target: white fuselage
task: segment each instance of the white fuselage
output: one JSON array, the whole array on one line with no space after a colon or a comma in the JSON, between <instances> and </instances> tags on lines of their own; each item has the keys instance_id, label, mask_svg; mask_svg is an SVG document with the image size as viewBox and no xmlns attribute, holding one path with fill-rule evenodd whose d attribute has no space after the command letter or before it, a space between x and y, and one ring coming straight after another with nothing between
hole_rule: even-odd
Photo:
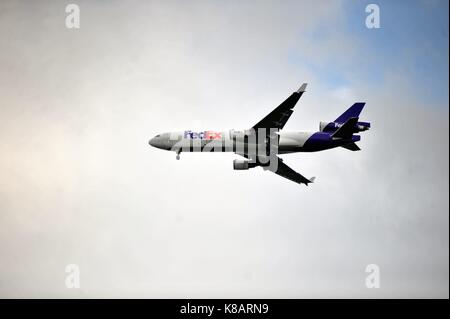
<instances>
[{"instance_id":1,"label":"white fuselage","mask_svg":"<svg viewBox=\"0 0 450 319\"><path fill-rule=\"evenodd\" d=\"M239 151L239 148L255 147L265 144L265 139L258 140L256 136L245 135L245 131L228 130L219 132L215 131L206 131L196 132L190 131L165 133L157 136L150 141L151 145L162 149L180 152L234 152ZM305 144L315 132L283 132L277 133L280 137L278 143L278 154L297 152L301 151Z\"/></svg>"}]
</instances>

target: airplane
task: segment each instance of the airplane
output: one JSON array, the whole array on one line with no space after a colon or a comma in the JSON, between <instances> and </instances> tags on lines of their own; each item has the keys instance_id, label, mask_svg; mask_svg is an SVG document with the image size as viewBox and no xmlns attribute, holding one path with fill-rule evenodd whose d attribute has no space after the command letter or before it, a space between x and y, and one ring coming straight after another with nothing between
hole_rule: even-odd
<instances>
[{"instance_id":1,"label":"airplane","mask_svg":"<svg viewBox=\"0 0 450 319\"><path fill-rule=\"evenodd\" d=\"M360 135L353 134L371 129L369 122L359 122L359 116L365 105L365 102L356 102L332 122L320 122L318 132L281 132L293 112L294 108L306 89L308 83L303 83L298 90L294 92L283 102L265 117L251 128L243 131L230 130L225 132L209 131L202 131L198 132L189 130L182 132L173 132L158 134L149 141L150 145L159 149L176 151L176 160L180 160L180 152L233 152L247 159L244 160L233 160L233 170L246 170L256 167L261 167L299 184L307 185L314 182L315 176L308 179L285 164L282 158L276 155L301 152L315 152L340 147L353 151L361 150L356 143L360 140Z\"/></svg>"}]
</instances>

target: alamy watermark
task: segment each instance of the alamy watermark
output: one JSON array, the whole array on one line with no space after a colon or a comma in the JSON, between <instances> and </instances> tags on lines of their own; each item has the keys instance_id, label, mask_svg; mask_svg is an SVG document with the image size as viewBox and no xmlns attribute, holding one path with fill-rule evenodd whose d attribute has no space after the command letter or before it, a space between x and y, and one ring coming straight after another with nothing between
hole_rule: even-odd
<instances>
[{"instance_id":1,"label":"alamy watermark","mask_svg":"<svg viewBox=\"0 0 450 319\"><path fill-rule=\"evenodd\" d=\"M70 264L65 267L65 272L67 273L65 281L66 288L71 289L75 289L80 288L80 269L78 265L74 264Z\"/></svg>"},{"instance_id":2,"label":"alamy watermark","mask_svg":"<svg viewBox=\"0 0 450 319\"><path fill-rule=\"evenodd\" d=\"M374 264L370 264L366 266L365 272L368 273L368 274L365 281L366 287L370 289L375 288L380 288L380 268L378 265Z\"/></svg>"},{"instance_id":3,"label":"alamy watermark","mask_svg":"<svg viewBox=\"0 0 450 319\"><path fill-rule=\"evenodd\" d=\"M376 4L370 4L366 6L365 11L365 12L370 14L366 17L365 24L368 29L379 29L380 27L380 9L378 5Z\"/></svg>"},{"instance_id":4,"label":"alamy watermark","mask_svg":"<svg viewBox=\"0 0 450 319\"><path fill-rule=\"evenodd\" d=\"M65 19L65 24L66 28L71 29L79 29L80 27L80 9L78 5L76 4L68 4L65 8L65 13L66 11L67 15Z\"/></svg>"},{"instance_id":5,"label":"alamy watermark","mask_svg":"<svg viewBox=\"0 0 450 319\"><path fill-rule=\"evenodd\" d=\"M243 164L251 166L249 167L260 166L266 170L277 171L279 160L277 156L278 152L279 140L279 128L259 128L250 130L238 131L232 130L228 132L202 131L203 132L184 131L181 135L177 132L171 132L169 138L170 149L178 154L182 152L233 152L248 158Z\"/></svg>"}]
</instances>

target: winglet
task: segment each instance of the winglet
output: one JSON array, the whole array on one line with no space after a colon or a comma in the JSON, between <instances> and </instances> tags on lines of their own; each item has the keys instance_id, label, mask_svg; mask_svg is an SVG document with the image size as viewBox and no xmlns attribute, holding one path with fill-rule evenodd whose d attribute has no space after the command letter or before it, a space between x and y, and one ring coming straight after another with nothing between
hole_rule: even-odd
<instances>
[{"instance_id":1,"label":"winglet","mask_svg":"<svg viewBox=\"0 0 450 319\"><path fill-rule=\"evenodd\" d=\"M301 86L296 92L297 93L305 92L307 85L307 83L303 83Z\"/></svg>"},{"instance_id":2,"label":"winglet","mask_svg":"<svg viewBox=\"0 0 450 319\"><path fill-rule=\"evenodd\" d=\"M316 177L311 177L310 180L311 183L314 183Z\"/></svg>"}]
</instances>

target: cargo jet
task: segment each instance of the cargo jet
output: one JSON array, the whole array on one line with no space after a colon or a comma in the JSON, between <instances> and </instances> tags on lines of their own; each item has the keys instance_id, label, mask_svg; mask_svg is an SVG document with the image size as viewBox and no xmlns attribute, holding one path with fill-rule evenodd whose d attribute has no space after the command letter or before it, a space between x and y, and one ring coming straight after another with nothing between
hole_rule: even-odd
<instances>
[{"instance_id":1,"label":"cargo jet","mask_svg":"<svg viewBox=\"0 0 450 319\"><path fill-rule=\"evenodd\" d=\"M163 133L155 136L148 142L151 146L165 150L176 151L176 159L180 159L180 152L233 152L246 158L245 160L234 160L233 165L234 170L246 170L259 166L297 183L307 185L314 182L314 177L308 179L285 164L277 155L300 152L315 152L340 147L353 151L361 150L356 143L360 140L360 136L354 134L370 129L370 122L359 122L359 116L365 104L361 102L357 102L332 122L320 122L319 132L281 132L291 115L296 104L305 91L307 85L305 82L302 86L270 113L250 129L241 131L231 130L225 132L211 131L191 131Z\"/></svg>"}]
</instances>

